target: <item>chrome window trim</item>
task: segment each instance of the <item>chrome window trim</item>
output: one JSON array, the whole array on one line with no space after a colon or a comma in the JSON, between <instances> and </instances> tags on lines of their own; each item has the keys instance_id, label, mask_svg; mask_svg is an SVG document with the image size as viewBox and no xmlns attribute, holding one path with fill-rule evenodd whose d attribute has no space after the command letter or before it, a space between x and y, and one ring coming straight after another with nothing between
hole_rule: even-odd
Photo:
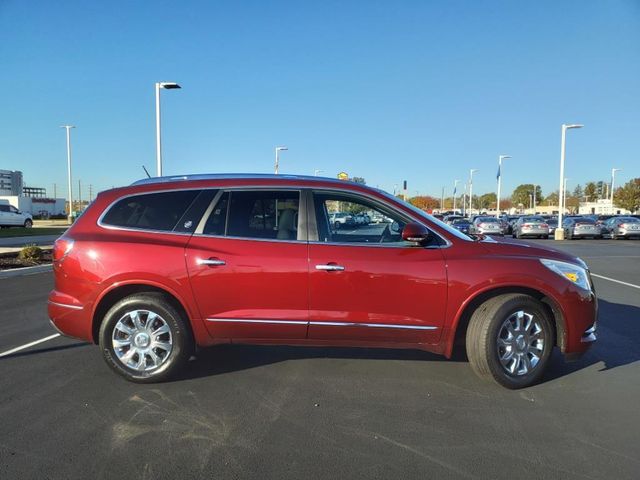
<instances>
[{"instance_id":1,"label":"chrome window trim","mask_svg":"<svg viewBox=\"0 0 640 480\"><path fill-rule=\"evenodd\" d=\"M48 299L48 303L54 305L71 309L76 310L81 310L85 307L81 306L80 306L65 304L49 300Z\"/></svg>"},{"instance_id":2,"label":"chrome window trim","mask_svg":"<svg viewBox=\"0 0 640 480\"><path fill-rule=\"evenodd\" d=\"M219 189L218 192L211 201L210 204L205 211L198 224L198 225L192 234L202 234L205 225L215 206L224 193L223 189Z\"/></svg>"},{"instance_id":3,"label":"chrome window trim","mask_svg":"<svg viewBox=\"0 0 640 480\"><path fill-rule=\"evenodd\" d=\"M179 232L132 227L125 227L112 225L103 223L103 219L115 204L122 200L135 196L184 191L192 191L215 190L220 189L215 187L207 188L187 187L185 188L177 188L156 190L126 194L118 197L109 204L100 215L96 223L100 227L109 230L141 232L159 234L183 235L190 236L193 234L189 232Z\"/></svg>"},{"instance_id":4,"label":"chrome window trim","mask_svg":"<svg viewBox=\"0 0 640 480\"><path fill-rule=\"evenodd\" d=\"M327 245L354 246L382 247L391 248L411 248L434 249L442 249L451 247L453 243L425 223L422 219L417 220L397 208L378 198L362 192L356 192L349 190L342 190L334 188L308 188L312 201L314 192L324 192L361 196L369 200L375 204L379 204L386 209L397 213L409 222L414 222L419 223L426 227L431 232L443 241L444 245L435 245L424 247L417 245L413 245L407 242L392 242L375 244L364 242L323 242L319 240L309 240L309 243ZM315 226L317 238L317 217L316 219L315 209L308 214L312 215L310 222ZM315 206L311 202L310 206Z\"/></svg>"},{"instance_id":5,"label":"chrome window trim","mask_svg":"<svg viewBox=\"0 0 640 480\"><path fill-rule=\"evenodd\" d=\"M308 324L316 326L330 326L353 327L381 328L398 329L426 330L436 330L439 328L435 326L401 325L385 324L369 323L347 322L330 322L314 321L310 321Z\"/></svg>"},{"instance_id":6,"label":"chrome window trim","mask_svg":"<svg viewBox=\"0 0 640 480\"><path fill-rule=\"evenodd\" d=\"M210 322L231 323L248 323L271 324L282 324L303 325L307 325L308 321L282 320L251 319L240 319L220 318L210 317L205 320Z\"/></svg>"}]
</instances>

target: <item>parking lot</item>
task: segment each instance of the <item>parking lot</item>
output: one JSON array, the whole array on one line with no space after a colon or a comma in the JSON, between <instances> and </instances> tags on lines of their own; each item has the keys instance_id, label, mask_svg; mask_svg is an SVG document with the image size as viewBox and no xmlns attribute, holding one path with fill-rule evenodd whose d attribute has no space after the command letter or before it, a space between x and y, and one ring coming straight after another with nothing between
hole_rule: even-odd
<instances>
[{"instance_id":1,"label":"parking lot","mask_svg":"<svg viewBox=\"0 0 640 480\"><path fill-rule=\"evenodd\" d=\"M202 351L180 378L170 383L143 386L126 382L106 368L98 348L72 339L56 337L0 358L0 478L232 478L565 478L596 478L637 479L640 466L638 398L640 393L640 241L562 241L538 240L542 244L566 250L583 258L592 269L600 307L597 343L580 361L566 365L558 351L542 385L512 392L477 379L462 356L452 360L418 351L330 348L223 346ZM0 353L55 335L47 320L46 298L53 282L51 272L0 279Z\"/></svg>"}]
</instances>

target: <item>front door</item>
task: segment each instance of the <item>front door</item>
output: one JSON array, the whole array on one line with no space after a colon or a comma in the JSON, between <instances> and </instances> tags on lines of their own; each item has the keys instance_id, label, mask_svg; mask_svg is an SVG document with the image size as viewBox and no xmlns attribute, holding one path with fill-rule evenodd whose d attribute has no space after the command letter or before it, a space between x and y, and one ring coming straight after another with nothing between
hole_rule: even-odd
<instances>
[{"instance_id":1,"label":"front door","mask_svg":"<svg viewBox=\"0 0 640 480\"><path fill-rule=\"evenodd\" d=\"M263 339L305 339L308 323L308 266L305 222L299 222L300 192L296 190L231 190L220 193L214 200L187 246L186 259L191 285L201 314L211 335L220 339L258 340Z\"/></svg>"},{"instance_id":2,"label":"front door","mask_svg":"<svg viewBox=\"0 0 640 480\"><path fill-rule=\"evenodd\" d=\"M444 321L447 297L447 281L444 257L438 246L424 247L403 241L401 237L402 228L410 219L370 199L356 195L318 191L313 193L313 209L317 223L318 239L309 243L310 287L310 315L309 338L349 343L360 342L373 344L392 343L438 343ZM362 214L366 219L365 224L337 228L329 222L332 213Z\"/></svg>"}]
</instances>

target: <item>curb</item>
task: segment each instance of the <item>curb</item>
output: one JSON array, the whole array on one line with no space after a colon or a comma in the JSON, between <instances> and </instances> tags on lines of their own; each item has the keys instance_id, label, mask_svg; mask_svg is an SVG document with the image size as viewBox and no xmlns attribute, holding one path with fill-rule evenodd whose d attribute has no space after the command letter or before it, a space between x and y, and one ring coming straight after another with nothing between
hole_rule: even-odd
<instances>
[{"instance_id":1,"label":"curb","mask_svg":"<svg viewBox=\"0 0 640 480\"><path fill-rule=\"evenodd\" d=\"M30 267L14 268L16 269L4 270L0 271L0 279L35 274L40 273L47 272L52 270L52 264L46 264L44 265L39 265Z\"/></svg>"}]
</instances>

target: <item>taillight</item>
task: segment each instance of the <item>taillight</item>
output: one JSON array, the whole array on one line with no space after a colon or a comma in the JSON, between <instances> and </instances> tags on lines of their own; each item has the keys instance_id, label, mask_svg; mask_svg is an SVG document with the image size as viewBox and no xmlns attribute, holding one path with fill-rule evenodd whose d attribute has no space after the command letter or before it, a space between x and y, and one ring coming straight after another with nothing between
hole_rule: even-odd
<instances>
[{"instance_id":1,"label":"taillight","mask_svg":"<svg viewBox=\"0 0 640 480\"><path fill-rule=\"evenodd\" d=\"M540 227L544 228L548 228L549 226L548 224L544 223L540 225L542 226Z\"/></svg>"},{"instance_id":2,"label":"taillight","mask_svg":"<svg viewBox=\"0 0 640 480\"><path fill-rule=\"evenodd\" d=\"M53 249L53 261L61 261L73 248L74 244L74 240L68 237L62 236L55 241Z\"/></svg>"},{"instance_id":3,"label":"taillight","mask_svg":"<svg viewBox=\"0 0 640 480\"><path fill-rule=\"evenodd\" d=\"M628 228L629 226L628 224L624 223L619 225L621 226L619 227L624 228Z\"/></svg>"},{"instance_id":4,"label":"taillight","mask_svg":"<svg viewBox=\"0 0 640 480\"><path fill-rule=\"evenodd\" d=\"M481 223L480 222L479 227L484 228L485 228L489 225L485 223Z\"/></svg>"}]
</instances>

